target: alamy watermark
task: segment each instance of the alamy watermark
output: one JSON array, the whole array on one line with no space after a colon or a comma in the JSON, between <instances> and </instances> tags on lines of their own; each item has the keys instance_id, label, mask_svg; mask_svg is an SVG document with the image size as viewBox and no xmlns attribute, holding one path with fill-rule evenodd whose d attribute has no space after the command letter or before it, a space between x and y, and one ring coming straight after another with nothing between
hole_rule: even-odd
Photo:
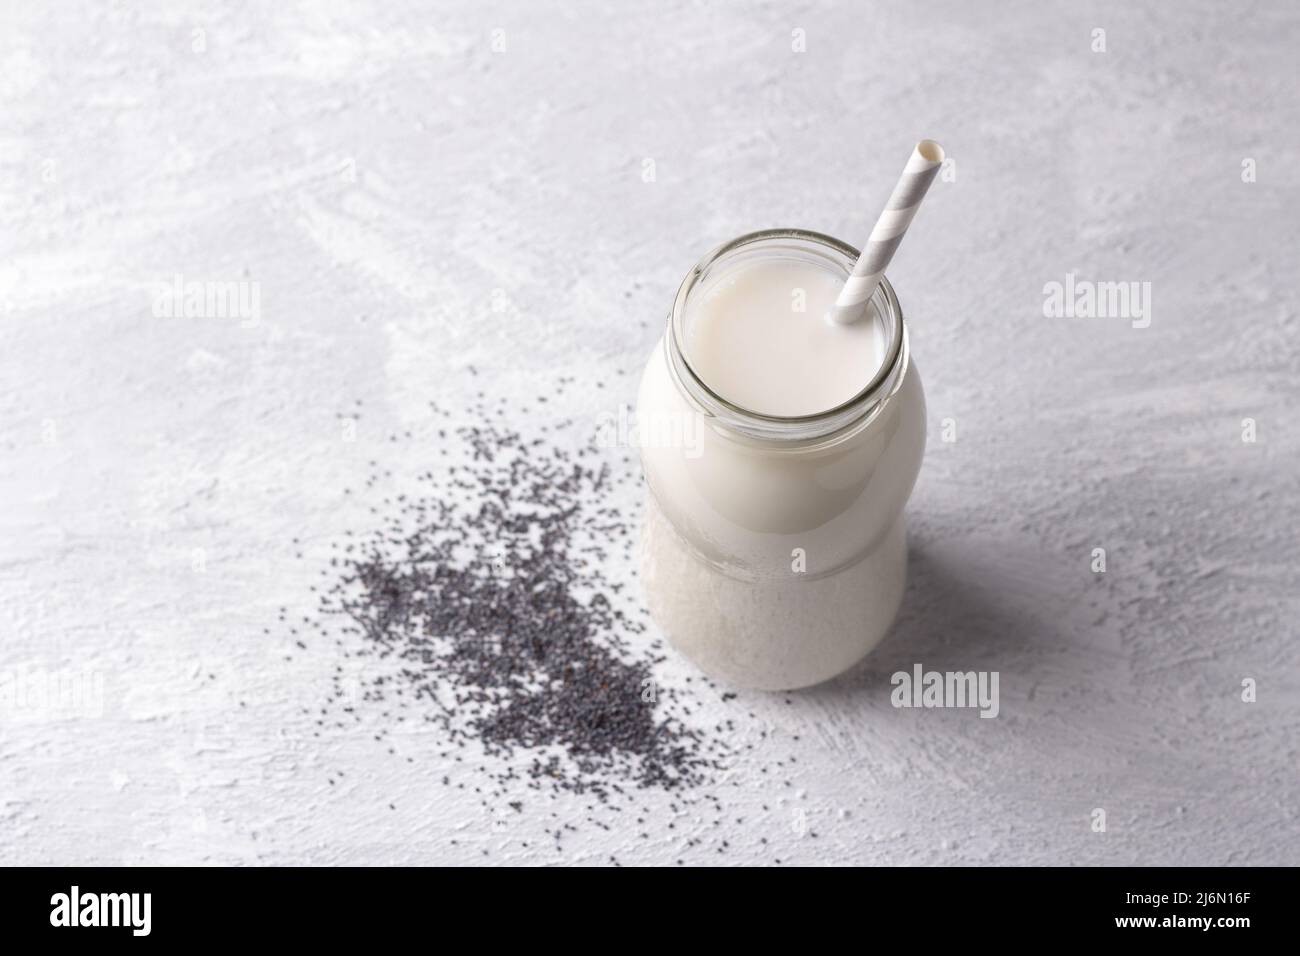
<instances>
[{"instance_id":1,"label":"alamy watermark","mask_svg":"<svg viewBox=\"0 0 1300 956\"><path fill-rule=\"evenodd\" d=\"M208 318L217 319L238 318L242 328L255 328L260 322L260 283L256 281L187 281L182 274L176 273L170 282L156 284L152 310L156 318Z\"/></svg>"},{"instance_id":2,"label":"alamy watermark","mask_svg":"<svg viewBox=\"0 0 1300 956\"><path fill-rule=\"evenodd\" d=\"M83 893L78 885L72 885L68 893L56 893L50 897L51 910L49 920L52 927L118 927L129 928L134 936L141 937L151 935L151 893L95 893L91 892Z\"/></svg>"},{"instance_id":3,"label":"alamy watermark","mask_svg":"<svg viewBox=\"0 0 1300 956\"><path fill-rule=\"evenodd\" d=\"M71 718L100 718L104 712L104 679L101 673L87 669L67 669L49 670L39 667L27 666L16 670L0 671L0 722L11 720L16 722L37 721Z\"/></svg>"},{"instance_id":4,"label":"alamy watermark","mask_svg":"<svg viewBox=\"0 0 1300 956\"><path fill-rule=\"evenodd\" d=\"M1043 316L1050 318L1120 318L1129 319L1133 328L1144 329L1151 325L1151 283L1147 281L1096 282L1088 280L1077 280L1073 273L1067 273L1064 282L1050 281L1043 286Z\"/></svg>"},{"instance_id":5,"label":"alamy watermark","mask_svg":"<svg viewBox=\"0 0 1300 956\"><path fill-rule=\"evenodd\" d=\"M686 458L698 458L703 454L701 418L691 413L664 412L647 414L634 412L627 404L620 404L617 413L604 413L596 419L596 440L598 447L659 448L684 449Z\"/></svg>"},{"instance_id":6,"label":"alamy watermark","mask_svg":"<svg viewBox=\"0 0 1300 956\"><path fill-rule=\"evenodd\" d=\"M891 693L891 704L896 708L979 708L981 718L996 718L999 712L999 671L942 672L924 670L922 664L916 663L911 672L903 671L895 672L890 679L894 689Z\"/></svg>"}]
</instances>

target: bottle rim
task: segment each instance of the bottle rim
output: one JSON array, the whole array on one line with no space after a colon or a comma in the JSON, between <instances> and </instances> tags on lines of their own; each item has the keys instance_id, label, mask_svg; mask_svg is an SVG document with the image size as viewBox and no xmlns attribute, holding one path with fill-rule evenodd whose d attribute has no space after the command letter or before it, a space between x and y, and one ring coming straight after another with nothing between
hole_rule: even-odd
<instances>
[{"instance_id":1,"label":"bottle rim","mask_svg":"<svg viewBox=\"0 0 1300 956\"><path fill-rule=\"evenodd\" d=\"M884 276L871 301L877 313L885 321L890 338L883 362L865 386L851 398L831 409L801 416L776 416L760 413L732 402L713 390L693 369L682 345L685 339L685 320L691 294L716 263L756 243L791 242L815 246L834 253L847 278L860 253L854 247L819 232L790 228L777 228L748 233L722 244L703 257L689 272L678 289L669 318L665 343L669 368L678 387L700 412L725 428L753 438L778 442L797 442L824 438L845 430L874 415L901 384L908 362L908 338L902 310L892 286Z\"/></svg>"}]
</instances>

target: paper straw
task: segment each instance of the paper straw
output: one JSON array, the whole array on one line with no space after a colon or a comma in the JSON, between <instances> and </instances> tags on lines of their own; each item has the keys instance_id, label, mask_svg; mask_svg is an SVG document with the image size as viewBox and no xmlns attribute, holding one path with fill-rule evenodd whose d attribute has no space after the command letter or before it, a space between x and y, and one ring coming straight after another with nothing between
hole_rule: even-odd
<instances>
[{"instance_id":1,"label":"paper straw","mask_svg":"<svg viewBox=\"0 0 1300 956\"><path fill-rule=\"evenodd\" d=\"M944 159L944 149L933 140L922 140L916 145L849 278L837 298L832 314L833 320L844 325L859 320L867 313L866 305L874 294L885 271L902 240L911 221Z\"/></svg>"}]
</instances>

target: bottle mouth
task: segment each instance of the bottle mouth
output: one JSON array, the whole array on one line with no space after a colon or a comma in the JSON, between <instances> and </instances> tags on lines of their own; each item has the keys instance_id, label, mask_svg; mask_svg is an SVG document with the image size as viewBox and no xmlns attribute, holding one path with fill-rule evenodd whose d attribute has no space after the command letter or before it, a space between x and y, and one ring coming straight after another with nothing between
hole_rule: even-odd
<instances>
[{"instance_id":1,"label":"bottle mouth","mask_svg":"<svg viewBox=\"0 0 1300 956\"><path fill-rule=\"evenodd\" d=\"M870 304L884 325L886 346L882 362L868 382L852 397L835 407L805 415L784 417L758 412L730 401L711 388L692 367L684 346L686 317L692 294L718 267L750 256L784 251L822 258L847 279L859 255L858 250L832 237L808 230L777 228L745 234L719 246L702 258L685 278L676 294L665 340L669 368L680 389L698 410L725 428L753 438L779 442L800 442L828 437L870 418L899 387L908 361L907 335L901 307L889 281L883 276Z\"/></svg>"}]
</instances>

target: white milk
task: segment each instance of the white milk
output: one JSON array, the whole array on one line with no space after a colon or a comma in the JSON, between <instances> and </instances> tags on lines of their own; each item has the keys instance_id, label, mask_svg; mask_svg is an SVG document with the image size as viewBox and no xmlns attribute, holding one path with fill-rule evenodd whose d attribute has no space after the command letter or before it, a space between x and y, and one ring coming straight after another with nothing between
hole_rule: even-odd
<instances>
[{"instance_id":1,"label":"white milk","mask_svg":"<svg viewBox=\"0 0 1300 956\"><path fill-rule=\"evenodd\" d=\"M881 325L873 315L856 324L842 325L831 321L830 313L844 278L818 262L790 258L743 263L716 276L702 286L686 330L685 357L698 376L722 398L759 414L786 417L811 415L837 407L858 395L879 367L885 350Z\"/></svg>"},{"instance_id":2,"label":"white milk","mask_svg":"<svg viewBox=\"0 0 1300 956\"><path fill-rule=\"evenodd\" d=\"M679 290L667 333L645 367L636 410L639 421L672 426L646 430L675 440L640 448L650 494L642 539L642 583L650 610L672 644L706 672L738 686L768 689L796 688L824 681L850 667L882 639L895 617L907 577L903 508L919 470L925 438L925 405L919 377L910 364L898 303L883 284L863 325L838 326L823 317L853 263L853 251L825 237L785 230L742 237L705 259ZM791 308L796 288L805 291L804 311ZM810 416L791 422L765 420L754 416Z\"/></svg>"}]
</instances>

